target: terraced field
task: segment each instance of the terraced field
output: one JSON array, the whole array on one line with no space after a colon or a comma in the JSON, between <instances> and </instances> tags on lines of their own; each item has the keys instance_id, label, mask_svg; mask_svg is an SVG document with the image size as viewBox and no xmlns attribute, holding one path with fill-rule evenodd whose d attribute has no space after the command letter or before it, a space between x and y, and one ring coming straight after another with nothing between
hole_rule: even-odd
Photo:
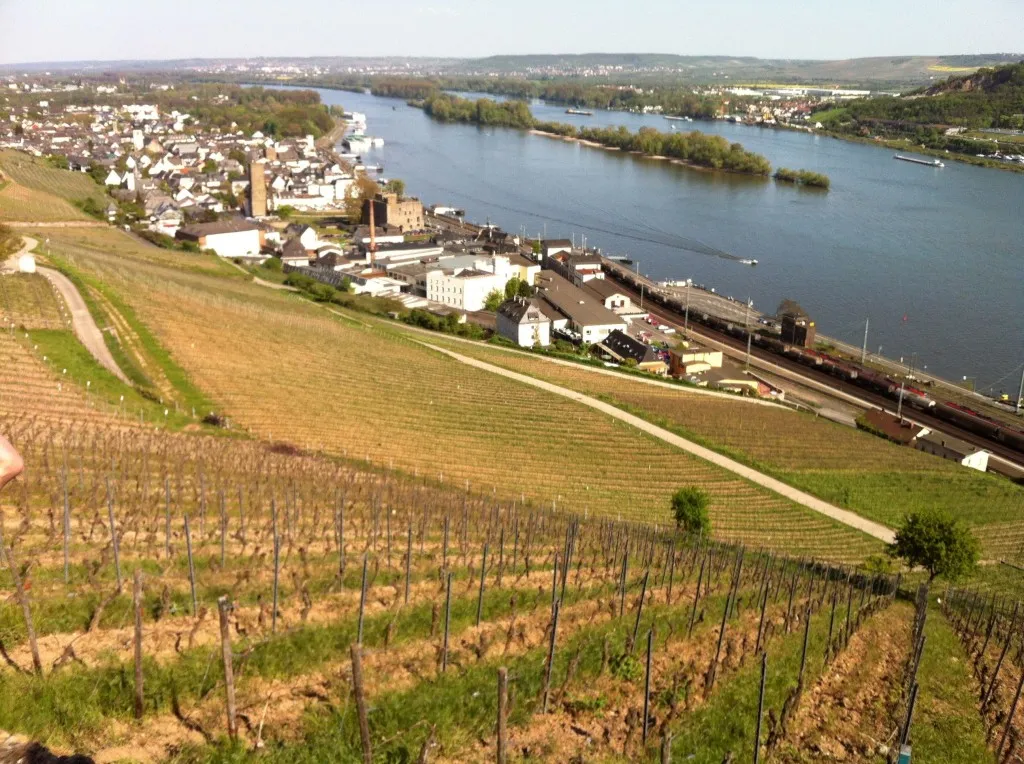
<instances>
[{"instance_id":1,"label":"terraced field","mask_svg":"<svg viewBox=\"0 0 1024 764\"><path fill-rule=\"evenodd\" d=\"M43 160L17 151L0 151L0 168L11 180L0 192L0 220L36 221L89 220L73 203L92 197L98 204L105 204L105 193L88 175L59 170L48 164Z\"/></svg>"},{"instance_id":2,"label":"terraced field","mask_svg":"<svg viewBox=\"0 0 1024 764\"><path fill-rule=\"evenodd\" d=\"M522 353L510 353L481 344L459 343L440 336L429 341L482 360L602 398L840 506L892 527L898 524L905 513L926 507L939 507L965 518L975 529L991 556L1016 556L1024 543L1024 489L996 476L982 474L820 418L775 407L756 406L729 399L695 395L684 390L653 386L624 376L595 373L585 367L568 367Z\"/></svg>"},{"instance_id":3,"label":"terraced field","mask_svg":"<svg viewBox=\"0 0 1024 764\"><path fill-rule=\"evenodd\" d=\"M667 523L669 495L681 485L700 484L710 490L717 537L852 561L879 549L871 540L685 455L618 422L557 397L468 368L396 335L332 317L309 303L247 284L139 265L127 270L119 257L78 251L70 260L75 267L93 274L127 300L162 340L198 387L219 401L236 422L263 438L284 440L315 449L494 490L511 499L523 495L538 503L608 516Z\"/></svg>"},{"instance_id":4,"label":"terraced field","mask_svg":"<svg viewBox=\"0 0 1024 764\"><path fill-rule=\"evenodd\" d=\"M120 349L158 393L98 377L62 326L59 302L34 279L0 283L3 316L26 328L0 332L0 428L26 457L27 471L0 495L0 754L21 756L7 732L101 762L542 761L736 761L883 761L901 734L913 744L915 761L990 762L1006 736L1010 760L1018 755L1021 712L1007 709L1021 670L1017 614L990 595L943 595L949 619L924 595L912 609L896 579L820 561L860 561L880 546L572 401L458 363L388 325L254 286L219 261L154 250L114 231L55 232L50 257L76 279ZM820 447L822 469L838 475L847 463L829 445L847 446L858 471L919 468L888 449L858 453L861 437L788 412L582 374L530 366L529 372L640 409L708 442L770 469L800 474L813 454L801 437ZM668 495L688 483L711 492L714 539L688 537L669 528ZM215 402L221 416L203 425L188 401ZM979 710L976 700L988 680L995 700ZM991 681L1002 645L1007 645L1000 683ZM911 726L903 729L912 696L917 700Z\"/></svg>"}]
</instances>

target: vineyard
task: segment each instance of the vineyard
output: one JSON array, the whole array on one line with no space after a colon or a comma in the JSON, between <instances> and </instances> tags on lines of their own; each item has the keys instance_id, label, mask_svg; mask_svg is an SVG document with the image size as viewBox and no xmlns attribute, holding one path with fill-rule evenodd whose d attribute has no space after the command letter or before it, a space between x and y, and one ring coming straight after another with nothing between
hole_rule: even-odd
<instances>
[{"instance_id":1,"label":"vineyard","mask_svg":"<svg viewBox=\"0 0 1024 764\"><path fill-rule=\"evenodd\" d=\"M287 445L178 434L111 423L51 423L5 413L0 422L33 467L5 494L3 584L10 595L0 614L0 728L20 732L59 750L86 752L101 761L230 761L244 755L275 761L372 761L611 760L750 761L801 761L808 750L881 762L899 739L910 739L923 761L970 761L944 749L942 731L963 723L947 694L974 692L964 661L929 666L921 657L922 614L894 598L898 579L677 534L656 526L587 518L448 484L324 458ZM955 642L942 652L940 662L958 653Z\"/></svg>"},{"instance_id":2,"label":"vineyard","mask_svg":"<svg viewBox=\"0 0 1024 764\"><path fill-rule=\"evenodd\" d=\"M471 369L388 332L331 314L293 296L274 293L243 281L183 272L136 260L126 269L124 257L80 246L66 248L58 235L50 240L54 256L137 315L137 325L148 327L181 369L182 379L208 396L239 427L266 440L276 440L459 484L468 481L505 499L525 497L540 505L631 520L667 521L669 496L681 485L698 483L711 492L716 537L853 562L881 549L873 540L643 435L621 423L555 396ZM123 344L130 332L117 332Z\"/></svg>"},{"instance_id":3,"label":"vineyard","mask_svg":"<svg viewBox=\"0 0 1024 764\"><path fill-rule=\"evenodd\" d=\"M993 589L931 589L864 560L884 550L880 543L568 399L468 366L435 351L394 325L258 287L221 259L158 250L112 229L54 229L41 256L74 279L133 387L104 372L74 339L60 298L40 276L0 276L0 429L26 458L26 472L0 493L0 757L19 757L26 740L102 762L722 762L895 761L904 744L912 746L914 762L1022 762L1024 611ZM760 469L888 523L919 506L958 507L995 555L1020 545L1020 494L960 474L936 460L791 411L663 388L435 336L430 341L615 403ZM709 494L712 537L685 534L674 526L668 498L681 486L699 486ZM1009 581L1008 565L989 582Z\"/></svg>"},{"instance_id":4,"label":"vineyard","mask_svg":"<svg viewBox=\"0 0 1024 764\"><path fill-rule=\"evenodd\" d=\"M890 526L897 526L905 513L927 507L943 508L965 518L975 529L989 556L1017 556L1024 547L1024 523L1019 514L1024 502L1024 489L996 476L982 474L820 418L775 407L745 406L737 416L740 402L647 385L629 377L594 373L590 369L554 364L540 357L439 338L431 342L484 361L602 398L833 503Z\"/></svg>"}]
</instances>

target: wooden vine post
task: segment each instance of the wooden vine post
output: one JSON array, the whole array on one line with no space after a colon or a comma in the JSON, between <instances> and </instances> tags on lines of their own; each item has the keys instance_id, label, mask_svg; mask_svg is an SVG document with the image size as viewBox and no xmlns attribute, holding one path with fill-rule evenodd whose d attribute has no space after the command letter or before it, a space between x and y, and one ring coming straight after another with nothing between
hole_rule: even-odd
<instances>
[{"instance_id":1,"label":"wooden vine post","mask_svg":"<svg viewBox=\"0 0 1024 764\"><path fill-rule=\"evenodd\" d=\"M142 719L144 708L144 686L143 663L142 628L143 590L141 569L137 568L134 572L133 601L134 629L134 661L135 679L134 714L136 719Z\"/></svg>"},{"instance_id":2,"label":"wooden vine post","mask_svg":"<svg viewBox=\"0 0 1024 764\"><path fill-rule=\"evenodd\" d=\"M355 697L364 764L372 764L372 746L368 718L368 712L364 686L361 661L362 655L362 648L360 644L354 644L350 647L353 677L353 692Z\"/></svg>"},{"instance_id":3,"label":"wooden vine post","mask_svg":"<svg viewBox=\"0 0 1024 764\"><path fill-rule=\"evenodd\" d=\"M508 758L507 718L508 714L508 669L501 666L498 670L498 699L497 722L497 764L507 764Z\"/></svg>"},{"instance_id":4,"label":"wooden vine post","mask_svg":"<svg viewBox=\"0 0 1024 764\"><path fill-rule=\"evenodd\" d=\"M231 739L235 739L237 735L237 722L232 650L229 626L229 614L232 606L227 597L222 596L218 600L219 621L226 694L226 707L228 734Z\"/></svg>"}]
</instances>

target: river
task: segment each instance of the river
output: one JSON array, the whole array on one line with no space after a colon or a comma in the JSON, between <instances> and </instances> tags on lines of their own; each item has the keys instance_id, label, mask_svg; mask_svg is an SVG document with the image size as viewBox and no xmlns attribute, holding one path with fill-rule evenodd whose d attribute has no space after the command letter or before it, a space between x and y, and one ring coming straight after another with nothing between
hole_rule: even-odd
<instances>
[{"instance_id":1,"label":"river","mask_svg":"<svg viewBox=\"0 0 1024 764\"><path fill-rule=\"evenodd\" d=\"M757 308L772 314L782 297L796 299L817 322L820 332L860 346L866 319L870 319L869 349L957 381L966 376L981 391L1016 391L1024 356L1024 175L950 162L942 170L893 160L893 151L804 133L713 122L677 123L658 116L596 110L593 117L565 115L565 108L536 102L530 106L538 119L586 124L692 130L719 134L769 158L773 166L808 169L830 175L832 187L827 193L746 177L701 171L508 129L437 123L400 100L321 89L322 101L367 114L369 134L385 138L385 145L367 155L367 161L385 165L384 176L404 179L408 192L425 201L465 208L470 221L493 221L509 231L581 239L609 254L628 254L652 279L690 279L741 299L750 296ZM757 258L758 267L743 266L731 258Z\"/></svg>"}]
</instances>

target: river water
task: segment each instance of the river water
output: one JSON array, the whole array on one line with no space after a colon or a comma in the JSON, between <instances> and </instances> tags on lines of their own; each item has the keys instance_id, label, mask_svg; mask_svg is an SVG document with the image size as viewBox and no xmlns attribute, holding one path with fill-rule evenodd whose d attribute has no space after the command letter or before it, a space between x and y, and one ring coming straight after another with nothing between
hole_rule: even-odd
<instances>
[{"instance_id":1,"label":"river water","mask_svg":"<svg viewBox=\"0 0 1024 764\"><path fill-rule=\"evenodd\" d=\"M509 231L581 239L609 254L626 254L638 262L640 271L658 280L690 278L740 299L751 298L757 308L772 314L782 297L796 299L818 323L819 331L860 346L866 319L870 319L868 348L954 380L967 376L982 391L1016 390L1024 355L1024 175L948 162L943 170L894 160L891 150L802 133L729 124L672 122L659 116L597 111L592 117L566 115L563 108L537 102L530 107L539 119L598 125L648 126L717 133L769 158L773 166L809 169L831 176L831 192L804 190L766 180L701 171L508 129L437 123L400 100L321 89L322 101L367 114L369 134L385 138L385 145L364 157L385 166L384 176L404 179L408 192L424 201L465 208L470 221L493 221ZM758 259L758 267L743 266L733 258Z\"/></svg>"}]
</instances>

